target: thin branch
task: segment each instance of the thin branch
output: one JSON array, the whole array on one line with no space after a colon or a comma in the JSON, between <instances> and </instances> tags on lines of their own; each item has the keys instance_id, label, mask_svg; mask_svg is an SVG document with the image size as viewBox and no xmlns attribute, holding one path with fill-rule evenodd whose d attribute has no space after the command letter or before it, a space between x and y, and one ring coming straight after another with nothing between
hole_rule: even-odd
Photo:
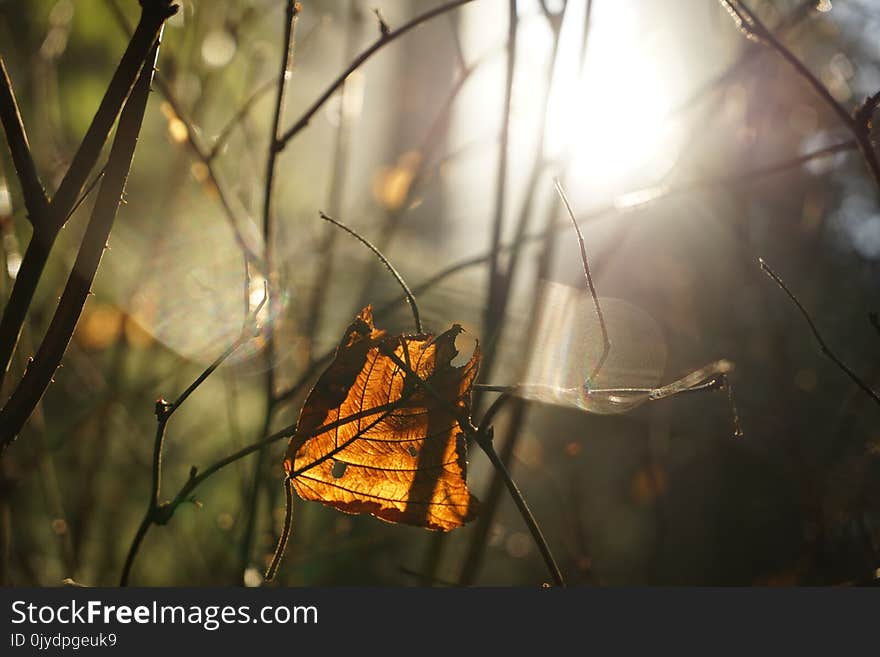
<instances>
[{"instance_id":1,"label":"thin branch","mask_svg":"<svg viewBox=\"0 0 880 657\"><path fill-rule=\"evenodd\" d=\"M198 132L193 122L187 115L168 81L157 71L154 80L156 88L174 113L174 115L186 128L186 144L196 159L202 164L213 189L216 193L226 220L232 231L234 240L248 262L261 266L261 258L247 242L239 225L240 223L225 187L221 182L214 162L216 153L214 149L209 152L197 139ZM127 34L131 34L131 28L117 0L106 0L108 7L122 30ZM274 85L273 81L268 89Z\"/></svg>"},{"instance_id":2,"label":"thin branch","mask_svg":"<svg viewBox=\"0 0 880 657\"><path fill-rule=\"evenodd\" d=\"M371 243L365 238L352 229L322 212L320 212L320 217L345 231L357 239L370 250L377 257L393 276L402 289L405 297L411 309L417 333L421 334L423 331L420 319L420 315L416 301L410 289L403 278L383 254Z\"/></svg>"},{"instance_id":3,"label":"thin branch","mask_svg":"<svg viewBox=\"0 0 880 657\"><path fill-rule=\"evenodd\" d=\"M572 224L576 232L580 250L582 264L587 285L592 298L599 323L603 341L603 352L589 377L588 381L593 381L600 371L610 353L611 345L605 320L590 270L585 244L582 233L568 198L558 177L554 182L556 190L562 200Z\"/></svg>"},{"instance_id":4,"label":"thin branch","mask_svg":"<svg viewBox=\"0 0 880 657\"><path fill-rule=\"evenodd\" d=\"M220 131L213 144L210 151L206 156L211 160L215 159L227 142L234 128L242 122L247 116L257 101L274 88L277 80L271 79L266 81L256 89L254 91L224 126Z\"/></svg>"},{"instance_id":5,"label":"thin branch","mask_svg":"<svg viewBox=\"0 0 880 657\"><path fill-rule=\"evenodd\" d=\"M146 511L128 551L120 579L120 586L127 586L134 562L146 533L153 524L167 524L179 502L160 502L163 451L167 425L173 415L197 388L201 386L225 360L254 335L258 315L268 298L268 288L264 288L264 298L254 310L238 338L223 351L172 403L160 398L156 403L155 412L157 419L157 425L152 464L151 490ZM195 475L195 467L191 471L191 480Z\"/></svg>"},{"instance_id":6,"label":"thin branch","mask_svg":"<svg viewBox=\"0 0 880 657\"><path fill-rule=\"evenodd\" d=\"M742 31L751 39L767 45L778 53L814 90L819 96L838 116L843 124L851 131L857 142L860 150L877 187L880 191L880 162L871 140L870 129L870 116L876 107L877 97L868 98L853 114L847 108L837 101L825 85L767 28L747 5L740 0L720 0L721 4L726 8Z\"/></svg>"},{"instance_id":7,"label":"thin branch","mask_svg":"<svg viewBox=\"0 0 880 657\"><path fill-rule=\"evenodd\" d=\"M565 581L540 527L506 466L493 447L491 432L487 435L478 433L475 437L476 442L484 451L495 469L501 476L511 496L527 526L550 572L555 584L561 587L565 587Z\"/></svg>"},{"instance_id":8,"label":"thin branch","mask_svg":"<svg viewBox=\"0 0 880 657\"><path fill-rule=\"evenodd\" d=\"M512 98L515 70L518 18L516 0L509 0L508 11L507 51L505 87L502 114L502 123L498 149L498 161L495 185L494 214L492 223L489 256L488 291L484 322L484 327L487 341L493 341L496 327L500 322L503 309L504 284L500 264L500 249L507 191L508 157Z\"/></svg>"},{"instance_id":9,"label":"thin branch","mask_svg":"<svg viewBox=\"0 0 880 657\"><path fill-rule=\"evenodd\" d=\"M362 65L374 54L379 50L419 25L441 14L473 1L474 0L453 0L419 15L395 30L391 31L386 35L382 35L369 47L356 57L348 67L337 77L321 95L303 114L277 141L276 146L277 150L283 150L292 138L307 126L313 117L332 96L338 88L342 86L348 76Z\"/></svg>"},{"instance_id":10,"label":"thin branch","mask_svg":"<svg viewBox=\"0 0 880 657\"><path fill-rule=\"evenodd\" d=\"M870 312L868 315L869 321L877 333L880 334L880 316L875 312Z\"/></svg>"},{"instance_id":11,"label":"thin branch","mask_svg":"<svg viewBox=\"0 0 880 657\"><path fill-rule=\"evenodd\" d=\"M664 186L641 189L621 195L608 204L593 211L582 217L580 225L606 218L648 208L660 202L678 195L704 189L721 188L733 183L749 181L788 170L834 153L855 149L857 144L853 141L848 141L819 149L795 158L776 163L757 169L720 175L716 177L688 182L673 186ZM486 264L492 255L488 252L463 259L449 266L412 288L415 295L423 294L452 276L468 269ZM560 221L541 231L525 235L522 239L522 244L537 243L547 240L556 232L569 226L569 221ZM391 300L377 309L376 314L380 315L405 299L401 296ZM500 250L504 252L512 250L516 245L512 243L501 244Z\"/></svg>"},{"instance_id":12,"label":"thin branch","mask_svg":"<svg viewBox=\"0 0 880 657\"><path fill-rule=\"evenodd\" d=\"M335 261L334 252L340 233L330 224L324 229L321 241L316 251L322 255L317 259L312 287L304 305L305 315L302 332L308 345L308 361L313 360L315 339L322 324L324 312L329 304L326 303L327 291L333 279ZM333 138L333 151L326 204L331 215L340 215L342 210L350 161L352 124L356 118L341 109ZM356 53L354 46L355 36L361 26L363 15L356 5L355 0L348 0L346 9L347 15L344 32L340 48L344 61L350 60ZM338 92L339 108L346 108L351 89L346 81Z\"/></svg>"},{"instance_id":13,"label":"thin branch","mask_svg":"<svg viewBox=\"0 0 880 657\"><path fill-rule=\"evenodd\" d=\"M749 48L745 49L733 63L720 73L702 84L666 114L667 118L688 112L699 106L699 101L707 96L713 91L733 80L740 71L753 61L761 51L760 45L756 43L751 43ZM778 35L782 35L797 26L812 14L816 5L816 0L802 0L774 29Z\"/></svg>"},{"instance_id":14,"label":"thin branch","mask_svg":"<svg viewBox=\"0 0 880 657\"><path fill-rule=\"evenodd\" d=\"M540 527L530 510L522 494L504 463L494 449L492 431L491 427L487 427L482 433L462 411L437 392L432 385L423 379L410 368L408 364L393 352L389 352L387 356L417 385L430 394L457 422L467 436L475 441L486 454L496 471L500 475L529 530L557 586L565 586L564 579Z\"/></svg>"},{"instance_id":15,"label":"thin branch","mask_svg":"<svg viewBox=\"0 0 880 657\"><path fill-rule=\"evenodd\" d=\"M115 219L133 159L134 153L144 116L156 59L158 55L160 37L157 37L150 55L144 65L134 89L122 112L108 160L107 173L103 181L75 262L57 308L42 342L19 384L0 413L0 454L14 440L47 388L60 364L88 296ZM31 243L39 241L35 235Z\"/></svg>"},{"instance_id":16,"label":"thin branch","mask_svg":"<svg viewBox=\"0 0 880 657\"><path fill-rule=\"evenodd\" d=\"M292 529L293 507L292 484L290 476L286 476L283 483L285 494L285 518L283 527L273 557L272 561L265 574L264 579L271 582L274 579L281 562Z\"/></svg>"},{"instance_id":17,"label":"thin branch","mask_svg":"<svg viewBox=\"0 0 880 657\"><path fill-rule=\"evenodd\" d=\"M287 0L282 48L282 55L277 78L277 90L268 148L263 202L262 231L266 277L271 277L274 273L273 252L274 230L272 213L275 172L280 151L278 147L285 96L294 49L294 35L301 4L293 0ZM260 450L255 459L251 486L246 504L246 522L239 555L239 573L243 576L250 562L262 474L264 467L265 450ZM271 326L267 332L264 353L264 364L265 368L264 391L266 402L263 422L262 435L267 434L276 408L275 373L275 332ZM268 305L269 317L277 318L275 299L270 293Z\"/></svg>"},{"instance_id":18,"label":"thin branch","mask_svg":"<svg viewBox=\"0 0 880 657\"><path fill-rule=\"evenodd\" d=\"M106 171L106 163L99 171L92 180L85 188L71 209L68 215L68 219L74 214L81 205L88 197L103 177Z\"/></svg>"},{"instance_id":19,"label":"thin branch","mask_svg":"<svg viewBox=\"0 0 880 657\"><path fill-rule=\"evenodd\" d=\"M757 169L720 175L716 177L693 181L672 187L652 188L625 194L606 206L590 213L579 222L581 224L624 213L632 208L643 209L679 194L707 188L722 187L732 183L743 182L782 172L834 153L855 149L857 144L853 141L846 141ZM486 252L462 260L451 265L411 288L414 295L424 294L454 275L488 262L490 254ZM285 403L303 391L308 384L334 354L330 350L317 359L300 377L294 384L277 396L278 403ZM553 232L567 227L569 222L558 222L550 229L524 236L523 243L546 241ZM377 307L375 314L381 316L406 299L406 295L400 295ZM644 200L635 206L626 199L643 196ZM501 246L502 253L511 250L514 245L509 243ZM476 388L491 389L477 383Z\"/></svg>"},{"instance_id":20,"label":"thin branch","mask_svg":"<svg viewBox=\"0 0 880 657\"><path fill-rule=\"evenodd\" d=\"M810 315L798 299L763 259L759 258L758 262L763 271L777 284L795 305L807 323L821 351L867 395L880 406L880 396L864 381L847 366L829 347L822 336Z\"/></svg>"},{"instance_id":21,"label":"thin branch","mask_svg":"<svg viewBox=\"0 0 880 657\"><path fill-rule=\"evenodd\" d=\"M95 165L112 127L136 80L144 63L149 61L149 54L160 33L165 20L175 14L179 8L170 0L140 0L142 11L140 19L96 113L52 201L54 219L58 228L78 197L87 178Z\"/></svg>"},{"instance_id":22,"label":"thin branch","mask_svg":"<svg viewBox=\"0 0 880 657\"><path fill-rule=\"evenodd\" d=\"M391 32L391 30L388 24L385 20L379 8L375 8L372 10L377 20L381 37L382 38L387 38Z\"/></svg>"},{"instance_id":23,"label":"thin branch","mask_svg":"<svg viewBox=\"0 0 880 657\"><path fill-rule=\"evenodd\" d=\"M420 154L417 165L412 171L412 177L402 202L396 207L387 212L377 240L379 250L387 250L402 224L401 219L431 175L435 174L440 164L444 161L442 157L435 160L434 153L444 141L443 137L447 132L452 111L456 100L470 77L487 58L482 58L469 66L465 63L456 81L440 105L435 117L415 151ZM358 298L366 298L373 286L377 270L371 269L370 273L365 279ZM452 19L452 14L448 15Z\"/></svg>"},{"instance_id":24,"label":"thin branch","mask_svg":"<svg viewBox=\"0 0 880 657\"><path fill-rule=\"evenodd\" d=\"M550 163L544 155L546 144L546 120L537 121L536 147L523 201L520 208L509 257L504 272L499 274L497 289L490 291L489 305L493 307L492 318L486 329L487 337L493 345L501 342L505 328L504 319L508 310L514 279L517 274L523 251L523 238L527 233L534 210L543 173L549 168ZM559 62L562 25L566 15L568 4L566 1L558 14L546 13L547 19L552 32L552 43L551 52L547 60L545 75L546 83L542 110L539 116L546 117L549 113L551 92ZM494 370L494 361L498 351L491 347L487 351L483 369L483 375L490 375ZM492 245L497 249L500 245ZM500 200L496 196L496 203Z\"/></svg>"},{"instance_id":25,"label":"thin branch","mask_svg":"<svg viewBox=\"0 0 880 657\"><path fill-rule=\"evenodd\" d=\"M24 203L30 221L35 227L45 221L48 207L48 200L34 162L16 98L3 58L0 55L0 116L6 135L13 163L21 186Z\"/></svg>"}]
</instances>

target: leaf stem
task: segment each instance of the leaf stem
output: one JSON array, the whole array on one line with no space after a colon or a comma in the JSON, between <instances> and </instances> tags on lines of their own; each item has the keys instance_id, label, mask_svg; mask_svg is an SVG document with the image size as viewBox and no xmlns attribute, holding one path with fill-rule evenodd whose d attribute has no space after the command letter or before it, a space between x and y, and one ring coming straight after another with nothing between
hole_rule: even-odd
<instances>
[{"instance_id":1,"label":"leaf stem","mask_svg":"<svg viewBox=\"0 0 880 657\"><path fill-rule=\"evenodd\" d=\"M475 440L487 456L498 474L501 476L510 494L529 530L557 586L564 587L565 581L540 527L528 506L525 499L504 463L498 455L492 443L492 431L475 434Z\"/></svg>"},{"instance_id":2,"label":"leaf stem","mask_svg":"<svg viewBox=\"0 0 880 657\"><path fill-rule=\"evenodd\" d=\"M386 257L382 254L380 250L369 241L354 230L327 215L323 212L319 212L321 218L329 222L345 231L357 239L365 246L377 257L393 276L402 289L405 297L411 309L415 325L416 331L420 335L423 331L418 306L413 294L403 278Z\"/></svg>"},{"instance_id":3,"label":"leaf stem","mask_svg":"<svg viewBox=\"0 0 880 657\"><path fill-rule=\"evenodd\" d=\"M264 580L271 581L274 579L281 562L291 531L292 526L293 508L292 485L291 479L288 475L284 480L283 484L285 493L286 506L285 507L285 519L284 524L272 561L265 574Z\"/></svg>"}]
</instances>

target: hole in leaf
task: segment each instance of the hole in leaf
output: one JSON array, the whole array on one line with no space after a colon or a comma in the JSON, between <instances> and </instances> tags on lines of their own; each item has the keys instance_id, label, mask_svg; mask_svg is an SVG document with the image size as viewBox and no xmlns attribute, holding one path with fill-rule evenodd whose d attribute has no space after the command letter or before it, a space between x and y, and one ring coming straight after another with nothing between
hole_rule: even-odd
<instances>
[{"instance_id":1,"label":"hole in leaf","mask_svg":"<svg viewBox=\"0 0 880 657\"><path fill-rule=\"evenodd\" d=\"M347 463L338 461L335 461L331 471L332 476L337 479L343 478L347 467Z\"/></svg>"},{"instance_id":2,"label":"hole in leaf","mask_svg":"<svg viewBox=\"0 0 880 657\"><path fill-rule=\"evenodd\" d=\"M414 445L409 445L408 447L408 451L410 455L410 456L415 457L418 455L418 451Z\"/></svg>"},{"instance_id":3,"label":"hole in leaf","mask_svg":"<svg viewBox=\"0 0 880 657\"><path fill-rule=\"evenodd\" d=\"M450 364L454 367L460 367L466 364L472 356L476 348L478 343L475 337L467 333L462 333L456 336L455 342L455 346L459 353L451 360Z\"/></svg>"}]
</instances>

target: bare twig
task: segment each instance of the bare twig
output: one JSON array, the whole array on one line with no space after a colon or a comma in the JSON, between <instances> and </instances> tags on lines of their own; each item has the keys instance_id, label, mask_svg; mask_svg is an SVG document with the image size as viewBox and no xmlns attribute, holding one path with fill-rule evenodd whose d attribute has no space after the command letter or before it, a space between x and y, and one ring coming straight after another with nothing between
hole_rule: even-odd
<instances>
[{"instance_id":1,"label":"bare twig","mask_svg":"<svg viewBox=\"0 0 880 657\"><path fill-rule=\"evenodd\" d=\"M446 133L454 104L466 83L485 59L475 62L469 66L462 60L463 64L458 78L449 91L416 151L420 156L417 164L412 172L412 177L403 200L397 207L387 212L376 243L381 250L386 252L402 223L401 219L431 175L439 166L443 159L435 161L433 155L444 141L443 137ZM370 275L366 276L359 297L362 301L373 287L377 271L371 270ZM433 162L432 167L427 166ZM458 56L463 56L460 52Z\"/></svg>"},{"instance_id":2,"label":"bare twig","mask_svg":"<svg viewBox=\"0 0 880 657\"><path fill-rule=\"evenodd\" d=\"M742 172L736 172L683 183L678 185L647 188L624 194L608 204L590 212L580 220L579 225L651 207L660 202L682 194L705 189L721 188L727 185L761 179L766 176L780 173L834 153L855 149L857 144L853 141L846 141L832 146L821 148L801 156L763 167ZM491 257L488 251L452 264L412 288L414 295L423 294L454 275L472 268L486 264ZM557 232L571 225L568 221L557 222L543 230L525 235L522 239L523 244L544 242ZM404 301L404 297L399 296L376 309L379 316L392 306ZM515 244L507 243L500 246L502 252L513 250Z\"/></svg>"},{"instance_id":3,"label":"bare twig","mask_svg":"<svg viewBox=\"0 0 880 657\"><path fill-rule=\"evenodd\" d=\"M452 0L414 18L395 30L391 31L386 35L381 35L379 39L355 58L349 66L336 78L322 94L284 134L277 140L276 145L277 150L283 150L292 138L308 125L312 118L343 84L350 74L356 70L362 65L376 52L414 28L431 19L446 12L473 1L474 0Z\"/></svg>"},{"instance_id":4,"label":"bare twig","mask_svg":"<svg viewBox=\"0 0 880 657\"><path fill-rule=\"evenodd\" d=\"M819 96L838 116L843 124L851 131L857 142L863 157L876 185L880 191L880 161L872 143L870 131L870 119L880 97L875 95L869 98L853 113L835 99L827 88L761 21L751 9L741 0L720 0L721 4L726 8L740 28L748 38L767 45L778 53L814 90Z\"/></svg>"},{"instance_id":5,"label":"bare twig","mask_svg":"<svg viewBox=\"0 0 880 657\"><path fill-rule=\"evenodd\" d=\"M388 24L385 20L379 8L374 8L372 11L376 17L378 24L380 32L381 38L386 38L391 34L391 30Z\"/></svg>"},{"instance_id":6,"label":"bare twig","mask_svg":"<svg viewBox=\"0 0 880 657\"><path fill-rule=\"evenodd\" d=\"M698 107L699 101L732 80L749 64L753 62L762 49L760 44L752 42L749 47L744 50L735 61L720 73L700 85L682 101L667 113L667 118L688 112ZM778 35L782 35L797 26L814 12L817 0L803 0L773 29Z\"/></svg>"},{"instance_id":7,"label":"bare twig","mask_svg":"<svg viewBox=\"0 0 880 657\"><path fill-rule=\"evenodd\" d=\"M264 258L267 279L274 275L273 255L274 230L272 213L273 207L273 187L279 148L279 135L290 68L293 57L295 27L302 6L294 0L287 0L281 60L276 85L277 90L267 156L266 173L263 202L262 231L264 246ZM245 531L242 537L239 564L239 573L242 578L250 562L262 473L264 467L265 451L260 449L255 460L252 480L247 502ZM262 436L269 432L276 405L275 374L275 332L271 326L267 332L264 353L265 372L264 391L266 402L262 432ZM278 317L274 295L269 293L268 312L273 319Z\"/></svg>"},{"instance_id":8,"label":"bare twig","mask_svg":"<svg viewBox=\"0 0 880 657\"><path fill-rule=\"evenodd\" d=\"M331 225L327 225L316 252L322 254L316 263L312 287L305 305L306 309L302 332L308 344L308 358L310 362L314 357L315 338L322 324L324 312L328 305L326 301L328 288L332 283L335 263L334 252L340 232ZM336 216L342 213L349 163L353 117L346 109L351 92L351 87L346 81L339 91L340 112L334 134L333 154L328 185L327 207L329 214ZM361 24L363 17L354 0L348 0L346 9L347 17L341 48L344 61L348 61L357 53L354 46L355 36ZM273 487L270 492L275 493L277 489Z\"/></svg>"},{"instance_id":9,"label":"bare twig","mask_svg":"<svg viewBox=\"0 0 880 657\"><path fill-rule=\"evenodd\" d=\"M480 446L505 484L548 568L555 583L559 586L565 586L564 579L540 527L530 510L522 494L503 461L498 455L493 446L493 433L491 427L487 427L482 433L462 411L437 392L430 383L418 376L407 363L393 352L389 352L387 356L409 377L441 404L449 415L456 419L462 430Z\"/></svg>"},{"instance_id":10,"label":"bare twig","mask_svg":"<svg viewBox=\"0 0 880 657\"><path fill-rule=\"evenodd\" d=\"M880 316L875 312L870 312L868 315L869 321L877 333L880 334Z\"/></svg>"},{"instance_id":11,"label":"bare twig","mask_svg":"<svg viewBox=\"0 0 880 657\"><path fill-rule=\"evenodd\" d=\"M484 451L495 469L501 476L513 500L525 522L550 572L555 584L561 587L565 587L565 581L540 527L537 522L527 504L524 497L513 479L503 460L499 457L492 444L492 435L489 431L489 435L481 434L476 435L475 439L477 443Z\"/></svg>"},{"instance_id":12,"label":"bare twig","mask_svg":"<svg viewBox=\"0 0 880 657\"><path fill-rule=\"evenodd\" d=\"M77 210L88 197L103 177L106 171L106 163L94 177L90 183L88 183L73 206L68 214L68 220Z\"/></svg>"},{"instance_id":13,"label":"bare twig","mask_svg":"<svg viewBox=\"0 0 880 657\"><path fill-rule=\"evenodd\" d=\"M585 244L582 233L564 189L559 179L555 179L554 183L557 192L562 200L572 224L576 232L579 245L583 269L587 285L591 295L600 326L603 342L603 352L589 377L589 381L593 381L600 371L610 353L611 345L605 320L591 274Z\"/></svg>"},{"instance_id":14,"label":"bare twig","mask_svg":"<svg viewBox=\"0 0 880 657\"><path fill-rule=\"evenodd\" d=\"M508 6L508 17L506 77L502 116L502 123L498 149L498 162L495 186L494 215L492 223L489 256L488 291L485 313L484 326L487 341L494 341L494 332L501 320L500 313L503 309L502 299L504 287L500 265L500 249L505 209L507 181L509 141L512 95L515 71L518 19L516 1L510 0Z\"/></svg>"},{"instance_id":15,"label":"bare twig","mask_svg":"<svg viewBox=\"0 0 880 657\"><path fill-rule=\"evenodd\" d=\"M147 509L129 549L120 579L120 586L127 586L134 561L146 534L152 524L167 524L181 500L179 495L171 502L164 502L160 500L161 489L162 461L167 425L172 416L183 404L213 373L217 368L255 333L256 319L268 298L268 287L261 302L254 310L251 316L252 321L248 322L237 339L231 344L182 392L173 403L160 398L156 403L155 412L157 419L157 425L152 464L151 489ZM190 472L190 481L197 475L194 466Z\"/></svg>"},{"instance_id":16,"label":"bare twig","mask_svg":"<svg viewBox=\"0 0 880 657\"><path fill-rule=\"evenodd\" d=\"M79 194L87 178L95 165L112 126L137 78L143 64L150 61L148 54L159 35L164 21L175 14L178 8L171 0L141 0L142 14L120 63L110 83L93 120L62 181L52 201L52 205L56 212L56 223L66 216Z\"/></svg>"},{"instance_id":17,"label":"bare twig","mask_svg":"<svg viewBox=\"0 0 880 657\"><path fill-rule=\"evenodd\" d=\"M271 562L265 574L264 579L271 582L274 578L280 565L292 528L293 508L292 483L291 478L288 476L284 478L283 484L285 493L286 510L284 524Z\"/></svg>"},{"instance_id":18,"label":"bare twig","mask_svg":"<svg viewBox=\"0 0 880 657\"><path fill-rule=\"evenodd\" d=\"M239 125L250 112L255 104L267 93L272 90L277 82L275 79L271 79L258 86L220 131L215 139L210 151L207 155L208 159L214 160L226 144L235 127Z\"/></svg>"},{"instance_id":19,"label":"bare twig","mask_svg":"<svg viewBox=\"0 0 880 657\"><path fill-rule=\"evenodd\" d=\"M345 231L357 239L364 245L373 252L373 253L389 271L401 287L412 312L413 317L417 333L422 334L422 325L420 319L420 315L416 301L411 291L403 278L383 254L371 243L365 238L352 229L322 212L320 212L321 218L331 223Z\"/></svg>"},{"instance_id":20,"label":"bare twig","mask_svg":"<svg viewBox=\"0 0 880 657\"><path fill-rule=\"evenodd\" d=\"M186 136L185 143L195 158L203 165L207 178L216 194L224 213L224 216L232 231L234 240L248 262L262 267L262 260L258 253L248 244L240 227L240 221L235 211L229 194L222 183L214 161L218 146L209 151L198 140L198 132L193 122L188 116L171 86L158 71L154 80L156 88L170 107L176 118L186 127ZM131 28L117 0L105 0L120 27L127 34L131 33ZM250 287L249 279L245 286Z\"/></svg>"},{"instance_id":21,"label":"bare twig","mask_svg":"<svg viewBox=\"0 0 880 657\"><path fill-rule=\"evenodd\" d=\"M763 259L759 258L758 262L763 271L777 284L795 305L807 323L821 351L867 395L880 406L880 396L872 390L870 386L849 368L830 348L822 336L810 315L799 300Z\"/></svg>"}]
</instances>

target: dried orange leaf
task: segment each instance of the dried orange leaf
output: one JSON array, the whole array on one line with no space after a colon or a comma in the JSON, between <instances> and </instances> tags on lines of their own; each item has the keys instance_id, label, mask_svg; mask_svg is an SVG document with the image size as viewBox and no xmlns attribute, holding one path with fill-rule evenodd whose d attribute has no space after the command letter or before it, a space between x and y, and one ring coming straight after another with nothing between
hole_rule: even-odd
<instances>
[{"instance_id":1,"label":"dried orange leaf","mask_svg":"<svg viewBox=\"0 0 880 657\"><path fill-rule=\"evenodd\" d=\"M462 428L450 412L453 407L464 417L469 417L471 389L477 373L480 356L478 348L467 363L459 367L450 364L457 354L455 338L463 330L457 324L440 335L390 336L373 326L371 307L364 308L346 331L333 360L307 397L283 464L300 498L318 501L351 514L369 513L385 521L404 523L444 531L458 527L475 517L477 502L466 486L466 445ZM447 403L443 404L394 361L399 360Z\"/></svg>"}]
</instances>

